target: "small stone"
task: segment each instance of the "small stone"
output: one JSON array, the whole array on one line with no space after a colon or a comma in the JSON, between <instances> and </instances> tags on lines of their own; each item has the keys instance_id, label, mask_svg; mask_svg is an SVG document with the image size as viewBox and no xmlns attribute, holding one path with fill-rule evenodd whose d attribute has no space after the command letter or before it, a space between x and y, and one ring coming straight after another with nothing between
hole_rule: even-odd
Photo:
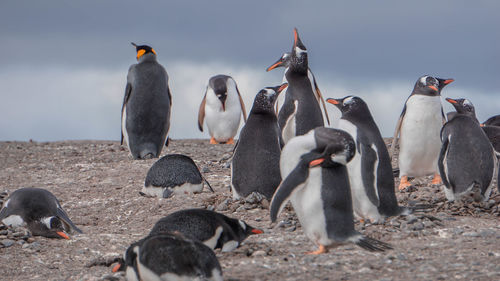
<instances>
[{"instance_id":1,"label":"small stone","mask_svg":"<svg viewBox=\"0 0 500 281\"><path fill-rule=\"evenodd\" d=\"M253 254L251 255L256 256L265 256L267 255L265 251L261 250L260 250L253 252Z\"/></svg>"},{"instance_id":2,"label":"small stone","mask_svg":"<svg viewBox=\"0 0 500 281\"><path fill-rule=\"evenodd\" d=\"M216 210L219 211L226 211L228 208L229 199L227 199L225 200L218 205L217 204Z\"/></svg>"},{"instance_id":3,"label":"small stone","mask_svg":"<svg viewBox=\"0 0 500 281\"><path fill-rule=\"evenodd\" d=\"M461 235L468 237L478 237L480 236L479 233L475 232L465 232Z\"/></svg>"},{"instance_id":4,"label":"small stone","mask_svg":"<svg viewBox=\"0 0 500 281\"><path fill-rule=\"evenodd\" d=\"M407 218L407 224L412 224L416 222L418 221L416 220L418 220L416 216L409 214L411 215L409 215L405 218Z\"/></svg>"},{"instance_id":5,"label":"small stone","mask_svg":"<svg viewBox=\"0 0 500 281\"><path fill-rule=\"evenodd\" d=\"M26 240L28 243L32 243L36 241L35 240L33 237L31 237Z\"/></svg>"},{"instance_id":6,"label":"small stone","mask_svg":"<svg viewBox=\"0 0 500 281\"><path fill-rule=\"evenodd\" d=\"M434 226L434 223L431 221L427 221L427 220L423 222L424 227L426 228L430 228Z\"/></svg>"},{"instance_id":7,"label":"small stone","mask_svg":"<svg viewBox=\"0 0 500 281\"><path fill-rule=\"evenodd\" d=\"M269 209L270 204L268 200L265 198L264 199L263 198L261 202L260 202L263 209Z\"/></svg>"},{"instance_id":8,"label":"small stone","mask_svg":"<svg viewBox=\"0 0 500 281\"><path fill-rule=\"evenodd\" d=\"M424 229L424 224L420 222L415 223L412 227L412 230L419 231Z\"/></svg>"},{"instance_id":9,"label":"small stone","mask_svg":"<svg viewBox=\"0 0 500 281\"><path fill-rule=\"evenodd\" d=\"M496 233L496 231L492 229L487 229L483 230L479 232L479 236L483 237L487 237L494 236Z\"/></svg>"},{"instance_id":10,"label":"small stone","mask_svg":"<svg viewBox=\"0 0 500 281\"><path fill-rule=\"evenodd\" d=\"M286 231L292 232L296 230L296 226L292 226L288 228L287 227Z\"/></svg>"},{"instance_id":11,"label":"small stone","mask_svg":"<svg viewBox=\"0 0 500 281\"><path fill-rule=\"evenodd\" d=\"M1 230L0 233L0 235L7 235L8 234L8 230Z\"/></svg>"},{"instance_id":12,"label":"small stone","mask_svg":"<svg viewBox=\"0 0 500 281\"><path fill-rule=\"evenodd\" d=\"M202 172L205 173L209 173L210 171L210 169L209 168L205 166L205 167L202 168Z\"/></svg>"},{"instance_id":13,"label":"small stone","mask_svg":"<svg viewBox=\"0 0 500 281\"><path fill-rule=\"evenodd\" d=\"M15 242L16 241L8 239L4 239L0 241L1 245L2 243L4 247L8 247L12 246Z\"/></svg>"}]
</instances>

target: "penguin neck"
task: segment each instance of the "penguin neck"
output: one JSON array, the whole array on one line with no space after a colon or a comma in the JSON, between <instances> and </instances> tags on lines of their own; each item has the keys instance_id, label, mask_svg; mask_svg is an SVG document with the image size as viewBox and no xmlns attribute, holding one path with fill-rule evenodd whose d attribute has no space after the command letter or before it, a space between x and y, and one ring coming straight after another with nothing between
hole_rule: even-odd
<instances>
[{"instance_id":1,"label":"penguin neck","mask_svg":"<svg viewBox=\"0 0 500 281\"><path fill-rule=\"evenodd\" d=\"M268 106L264 107L260 106L258 107L254 107L252 108L250 113L252 114L261 115L269 115L276 116L276 114L274 110L273 106L267 107Z\"/></svg>"},{"instance_id":2,"label":"penguin neck","mask_svg":"<svg viewBox=\"0 0 500 281\"><path fill-rule=\"evenodd\" d=\"M156 62L156 55L152 53L149 53L145 54L139 58L138 63L151 62Z\"/></svg>"}]
</instances>

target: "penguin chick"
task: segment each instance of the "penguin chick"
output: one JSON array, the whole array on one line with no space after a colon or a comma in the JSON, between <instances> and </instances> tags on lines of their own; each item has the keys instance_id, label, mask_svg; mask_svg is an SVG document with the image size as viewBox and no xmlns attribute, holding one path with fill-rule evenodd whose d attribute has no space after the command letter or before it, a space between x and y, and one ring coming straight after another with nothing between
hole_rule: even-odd
<instances>
[{"instance_id":1,"label":"penguin chick","mask_svg":"<svg viewBox=\"0 0 500 281\"><path fill-rule=\"evenodd\" d=\"M183 194L200 193L203 189L203 181L205 181L212 192L213 190L209 183L201 174L198 168L192 159L186 155L178 154L169 154L156 161L148 171L145 181L145 185L141 192L150 196L167 198L175 194Z\"/></svg>"},{"instance_id":2,"label":"penguin chick","mask_svg":"<svg viewBox=\"0 0 500 281\"><path fill-rule=\"evenodd\" d=\"M203 243L211 249L215 249L220 248L222 252L227 252L235 249L250 235L263 233L263 231L253 227L241 220L231 218L216 212L203 209L188 209L175 212L159 220L152 229L149 235L153 235L163 232L180 232L186 237Z\"/></svg>"},{"instance_id":3,"label":"penguin chick","mask_svg":"<svg viewBox=\"0 0 500 281\"><path fill-rule=\"evenodd\" d=\"M16 226L26 225L33 235L37 235L52 238L61 238L70 239L68 235L72 230L82 233L80 229L74 225L67 214L62 208L56 197L50 192L44 189L38 188L22 188L15 191L10 195L0 211L0 219L5 225Z\"/></svg>"},{"instance_id":4,"label":"penguin chick","mask_svg":"<svg viewBox=\"0 0 500 281\"><path fill-rule=\"evenodd\" d=\"M205 94L199 108L198 119L198 124L199 130L203 132L203 125L205 117L211 138L210 143L212 144L223 143L234 144L234 137L238 130L240 122L240 118L242 114L245 122L247 121L245 106L236 83L232 77L225 75L217 75L210 78Z\"/></svg>"},{"instance_id":5,"label":"penguin chick","mask_svg":"<svg viewBox=\"0 0 500 281\"><path fill-rule=\"evenodd\" d=\"M330 128L318 127L305 135L295 137L288 142L282 151L280 163L281 174L284 179L274 195L271 203L270 212L271 220L274 222L287 201L290 200L306 236L320 248L309 254L318 254L327 252L329 248L348 243L354 243L366 250L375 251L382 251L392 248L389 244L364 236L354 229L354 223L352 203L347 169L345 165L354 157L356 149L354 139L345 131Z\"/></svg>"}]
</instances>

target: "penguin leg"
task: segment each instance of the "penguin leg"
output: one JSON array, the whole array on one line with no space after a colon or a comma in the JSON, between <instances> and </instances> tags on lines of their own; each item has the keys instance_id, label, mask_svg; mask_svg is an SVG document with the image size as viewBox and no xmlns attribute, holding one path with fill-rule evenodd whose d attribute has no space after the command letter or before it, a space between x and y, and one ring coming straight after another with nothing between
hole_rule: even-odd
<instances>
[{"instance_id":1,"label":"penguin leg","mask_svg":"<svg viewBox=\"0 0 500 281\"><path fill-rule=\"evenodd\" d=\"M411 186L411 184L408 180L408 177L406 176L402 176L400 181L399 188L398 186L399 191L405 190L407 188Z\"/></svg>"},{"instance_id":2,"label":"penguin leg","mask_svg":"<svg viewBox=\"0 0 500 281\"><path fill-rule=\"evenodd\" d=\"M439 185L443 183L441 176L437 173L436 174L435 172L434 177L431 182L432 185Z\"/></svg>"},{"instance_id":3,"label":"penguin leg","mask_svg":"<svg viewBox=\"0 0 500 281\"><path fill-rule=\"evenodd\" d=\"M218 144L218 143L213 136L210 140L210 144Z\"/></svg>"},{"instance_id":4,"label":"penguin leg","mask_svg":"<svg viewBox=\"0 0 500 281\"><path fill-rule=\"evenodd\" d=\"M309 252L304 253L306 254L311 255L316 255L320 254L327 253L327 250L325 246L321 244L319 244L319 246L318 250Z\"/></svg>"},{"instance_id":5,"label":"penguin leg","mask_svg":"<svg viewBox=\"0 0 500 281\"><path fill-rule=\"evenodd\" d=\"M234 144L234 138L230 138L226 143L227 144Z\"/></svg>"}]
</instances>

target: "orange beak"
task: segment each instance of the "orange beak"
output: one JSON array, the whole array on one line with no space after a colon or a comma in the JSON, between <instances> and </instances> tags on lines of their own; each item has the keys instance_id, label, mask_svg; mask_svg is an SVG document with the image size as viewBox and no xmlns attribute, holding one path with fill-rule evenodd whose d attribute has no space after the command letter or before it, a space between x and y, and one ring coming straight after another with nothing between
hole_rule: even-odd
<instances>
[{"instance_id":1,"label":"orange beak","mask_svg":"<svg viewBox=\"0 0 500 281\"><path fill-rule=\"evenodd\" d=\"M446 102L447 101L450 103L455 104L458 102L455 100L450 98L446 98Z\"/></svg>"},{"instance_id":2,"label":"orange beak","mask_svg":"<svg viewBox=\"0 0 500 281\"><path fill-rule=\"evenodd\" d=\"M309 167L314 167L319 165L325 161L325 159L324 158L320 158L318 159L313 160L309 163Z\"/></svg>"},{"instance_id":3,"label":"orange beak","mask_svg":"<svg viewBox=\"0 0 500 281\"><path fill-rule=\"evenodd\" d=\"M278 61L266 69L267 73L268 72L273 69L280 66L282 63L283 65L283 61L280 60Z\"/></svg>"},{"instance_id":4,"label":"orange beak","mask_svg":"<svg viewBox=\"0 0 500 281\"><path fill-rule=\"evenodd\" d=\"M480 124L480 127L485 127L485 124Z\"/></svg>"},{"instance_id":5,"label":"orange beak","mask_svg":"<svg viewBox=\"0 0 500 281\"><path fill-rule=\"evenodd\" d=\"M332 104L336 105L340 103L340 102L335 99L329 98L325 101L327 102L331 104Z\"/></svg>"},{"instance_id":6,"label":"orange beak","mask_svg":"<svg viewBox=\"0 0 500 281\"><path fill-rule=\"evenodd\" d=\"M287 89L288 83L283 83L285 84L282 84L278 90L278 93L282 92L286 87Z\"/></svg>"},{"instance_id":7,"label":"orange beak","mask_svg":"<svg viewBox=\"0 0 500 281\"><path fill-rule=\"evenodd\" d=\"M252 234L263 234L264 232L262 230L258 229L254 229L250 232L252 232Z\"/></svg>"},{"instance_id":8,"label":"orange beak","mask_svg":"<svg viewBox=\"0 0 500 281\"><path fill-rule=\"evenodd\" d=\"M114 273L120 270L121 266L120 262L119 264L115 265L112 270L113 274Z\"/></svg>"},{"instance_id":9,"label":"orange beak","mask_svg":"<svg viewBox=\"0 0 500 281\"><path fill-rule=\"evenodd\" d=\"M432 89L437 92L438 90L438 88L434 86L428 86L428 88Z\"/></svg>"},{"instance_id":10,"label":"orange beak","mask_svg":"<svg viewBox=\"0 0 500 281\"><path fill-rule=\"evenodd\" d=\"M69 239L68 240L70 239L68 235L65 233L61 231L55 233L59 234L58 235L65 239Z\"/></svg>"},{"instance_id":11,"label":"orange beak","mask_svg":"<svg viewBox=\"0 0 500 281\"><path fill-rule=\"evenodd\" d=\"M443 82L446 86L447 85L455 80L453 79L448 79Z\"/></svg>"},{"instance_id":12,"label":"orange beak","mask_svg":"<svg viewBox=\"0 0 500 281\"><path fill-rule=\"evenodd\" d=\"M294 46L296 46L297 41L298 37L298 33L296 28L294 28Z\"/></svg>"}]
</instances>

